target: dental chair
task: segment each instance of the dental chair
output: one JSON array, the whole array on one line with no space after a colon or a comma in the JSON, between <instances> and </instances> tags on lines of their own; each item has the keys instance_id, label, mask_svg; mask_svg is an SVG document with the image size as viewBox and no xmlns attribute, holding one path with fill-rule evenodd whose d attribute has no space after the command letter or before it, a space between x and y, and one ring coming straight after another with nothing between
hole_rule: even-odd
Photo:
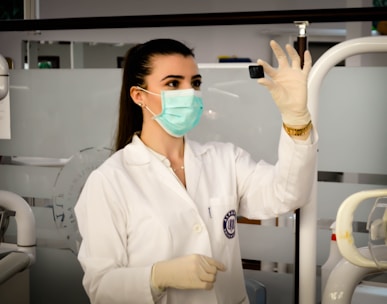
<instances>
[{"instance_id":1,"label":"dental chair","mask_svg":"<svg viewBox=\"0 0 387 304\"><path fill-rule=\"evenodd\" d=\"M387 189L380 189L376 190L362 191L350 196L342 203L338 211L336 219L336 238L338 247L343 257L339 263L334 267L328 278L325 289L323 291L322 304L350 304L352 300L355 289L361 282L363 278L372 274L386 274L387 270ZM369 242L367 247L356 248L352 233L352 227L353 215L355 210L359 204L370 198L377 198L368 219L367 228L369 232ZM373 304L384 303L387 296L376 297L370 302L371 293L366 297L368 302ZM384 284L385 288L384 296L387 294L387 284ZM383 215L378 217L378 213Z\"/></svg>"}]
</instances>

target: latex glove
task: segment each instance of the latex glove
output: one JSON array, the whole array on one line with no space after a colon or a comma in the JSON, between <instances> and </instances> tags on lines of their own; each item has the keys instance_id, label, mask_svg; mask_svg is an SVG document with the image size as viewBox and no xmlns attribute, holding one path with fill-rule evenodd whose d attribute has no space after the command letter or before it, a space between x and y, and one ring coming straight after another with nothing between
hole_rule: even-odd
<instances>
[{"instance_id":1,"label":"latex glove","mask_svg":"<svg viewBox=\"0 0 387 304\"><path fill-rule=\"evenodd\" d=\"M265 74L271 78L260 78L257 82L267 87L271 94L278 108L281 113L283 122L288 125L295 126L306 125L311 119L309 111L307 107L307 78L312 65L312 60L309 50L304 53L304 66L301 70L300 63L300 58L296 50L289 44L286 45L286 50L292 62L289 65L288 57L278 43L272 40L270 44L278 62L278 67L276 70L266 62L259 59L257 63L263 66Z\"/></svg>"},{"instance_id":2,"label":"latex glove","mask_svg":"<svg viewBox=\"0 0 387 304\"><path fill-rule=\"evenodd\" d=\"M154 264L152 269L151 284L153 288L162 289L169 287L180 289L205 289L207 290L212 289L214 283L216 279L217 270L225 271L225 266L221 263L212 258L201 255L195 254L166 261L159 262Z\"/></svg>"}]
</instances>

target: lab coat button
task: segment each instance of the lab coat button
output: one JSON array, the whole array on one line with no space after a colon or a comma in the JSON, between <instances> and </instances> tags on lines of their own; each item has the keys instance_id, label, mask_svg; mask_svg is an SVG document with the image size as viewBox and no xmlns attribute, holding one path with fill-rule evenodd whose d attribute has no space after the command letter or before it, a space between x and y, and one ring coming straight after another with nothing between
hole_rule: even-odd
<instances>
[{"instance_id":1,"label":"lab coat button","mask_svg":"<svg viewBox=\"0 0 387 304\"><path fill-rule=\"evenodd\" d=\"M198 233L200 233L202 230L202 226L199 224L195 224L193 228L194 231Z\"/></svg>"}]
</instances>

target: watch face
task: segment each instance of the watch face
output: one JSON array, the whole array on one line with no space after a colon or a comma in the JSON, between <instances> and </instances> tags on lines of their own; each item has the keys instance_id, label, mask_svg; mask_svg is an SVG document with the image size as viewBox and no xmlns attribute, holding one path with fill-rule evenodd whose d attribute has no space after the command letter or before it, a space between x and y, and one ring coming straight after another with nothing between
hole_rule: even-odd
<instances>
[{"instance_id":1,"label":"watch face","mask_svg":"<svg viewBox=\"0 0 387 304\"><path fill-rule=\"evenodd\" d=\"M69 248L75 253L77 253L79 248L81 238L80 237L74 212L74 207L85 183L90 173L94 170L111 155L112 151L106 148L89 148L79 152L71 157L69 161L65 164L58 174L54 187L53 207L54 215L54 219L58 228L61 232L67 243Z\"/></svg>"}]
</instances>

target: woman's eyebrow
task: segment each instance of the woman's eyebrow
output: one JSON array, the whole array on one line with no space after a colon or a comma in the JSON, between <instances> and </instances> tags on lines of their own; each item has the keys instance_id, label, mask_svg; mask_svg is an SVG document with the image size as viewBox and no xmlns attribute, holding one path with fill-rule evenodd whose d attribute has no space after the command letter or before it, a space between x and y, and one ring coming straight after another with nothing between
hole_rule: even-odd
<instances>
[{"instance_id":1,"label":"woman's eyebrow","mask_svg":"<svg viewBox=\"0 0 387 304\"><path fill-rule=\"evenodd\" d=\"M162 78L162 81L169 78L182 79L184 79L184 77L180 75L167 75L166 77Z\"/></svg>"},{"instance_id":2,"label":"woman's eyebrow","mask_svg":"<svg viewBox=\"0 0 387 304\"><path fill-rule=\"evenodd\" d=\"M165 80L169 78L180 79L184 79L184 76L180 75L169 75L165 76L165 77L161 79L161 81ZM192 78L192 79L201 78L203 77L199 74L195 75Z\"/></svg>"}]
</instances>

